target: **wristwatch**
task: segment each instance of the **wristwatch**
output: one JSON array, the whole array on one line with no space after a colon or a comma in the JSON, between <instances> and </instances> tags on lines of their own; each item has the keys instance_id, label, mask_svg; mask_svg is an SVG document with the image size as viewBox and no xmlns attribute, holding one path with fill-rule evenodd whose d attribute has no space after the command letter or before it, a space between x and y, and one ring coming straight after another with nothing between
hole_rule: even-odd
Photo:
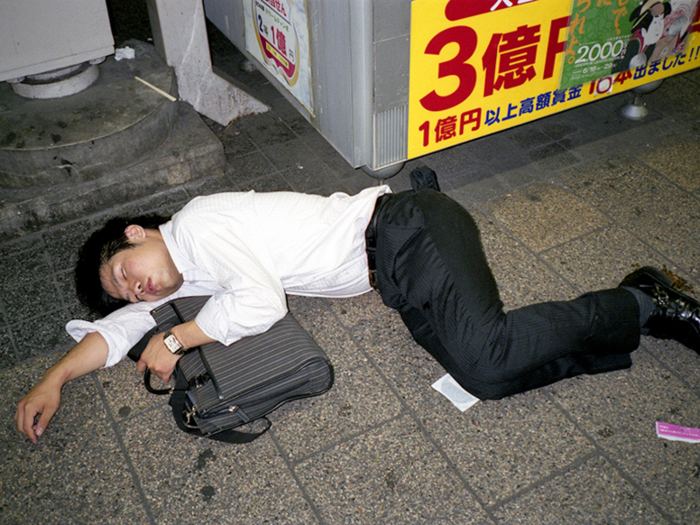
<instances>
[{"instance_id":1,"label":"wristwatch","mask_svg":"<svg viewBox=\"0 0 700 525\"><path fill-rule=\"evenodd\" d=\"M185 350L184 346L180 342L175 335L171 330L167 330L164 334L163 341L166 347L175 355L180 355L184 354Z\"/></svg>"}]
</instances>

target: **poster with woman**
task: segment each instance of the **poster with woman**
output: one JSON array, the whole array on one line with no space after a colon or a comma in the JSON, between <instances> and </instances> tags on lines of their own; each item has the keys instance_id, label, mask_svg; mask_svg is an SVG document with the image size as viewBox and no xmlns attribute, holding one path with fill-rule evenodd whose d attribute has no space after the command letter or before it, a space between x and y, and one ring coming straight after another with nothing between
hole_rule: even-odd
<instances>
[{"instance_id":1,"label":"poster with woman","mask_svg":"<svg viewBox=\"0 0 700 525\"><path fill-rule=\"evenodd\" d=\"M612 74L641 67L684 52L695 20L698 0L644 0L638 3L627 0L576 0L573 4L560 87L563 89Z\"/></svg>"}]
</instances>

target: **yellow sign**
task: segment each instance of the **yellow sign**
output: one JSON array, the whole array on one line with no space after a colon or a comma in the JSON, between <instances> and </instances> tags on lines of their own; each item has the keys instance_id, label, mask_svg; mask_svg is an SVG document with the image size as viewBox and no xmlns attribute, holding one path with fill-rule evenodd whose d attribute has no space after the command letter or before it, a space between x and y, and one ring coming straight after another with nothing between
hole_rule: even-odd
<instances>
[{"instance_id":1,"label":"yellow sign","mask_svg":"<svg viewBox=\"0 0 700 525\"><path fill-rule=\"evenodd\" d=\"M415 0L412 4L409 108L408 158L413 158L534 120L700 66L700 35L692 29L698 27L696 12L688 22L685 34L675 53L633 68L615 72L611 67L609 74L571 86L571 73L562 83L562 71L581 46L573 47L578 40L570 38L570 31L581 31L580 16L575 27L571 28L571 12L590 0ZM599 54L608 48L623 58L625 47L601 42ZM600 8L611 4L613 0L596 0ZM629 0L630 12L637 4ZM620 0L615 0L615 7L619 9Z\"/></svg>"}]
</instances>

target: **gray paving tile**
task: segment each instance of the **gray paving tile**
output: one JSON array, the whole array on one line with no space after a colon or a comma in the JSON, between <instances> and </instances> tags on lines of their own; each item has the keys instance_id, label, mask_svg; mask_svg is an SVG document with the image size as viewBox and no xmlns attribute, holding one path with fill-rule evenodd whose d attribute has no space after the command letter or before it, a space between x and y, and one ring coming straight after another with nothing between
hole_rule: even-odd
<instances>
[{"instance_id":1,"label":"gray paving tile","mask_svg":"<svg viewBox=\"0 0 700 525\"><path fill-rule=\"evenodd\" d=\"M272 112L262 113L262 114L247 116L235 121L230 128L232 132L239 131L243 133L258 149L263 149L297 139L297 135L289 128L285 122Z\"/></svg>"},{"instance_id":2,"label":"gray paving tile","mask_svg":"<svg viewBox=\"0 0 700 525\"><path fill-rule=\"evenodd\" d=\"M226 170L226 177L237 185L249 182L264 176L268 176L277 172L276 168L273 165L261 152L254 152L249 154L235 157L228 160Z\"/></svg>"},{"instance_id":3,"label":"gray paving tile","mask_svg":"<svg viewBox=\"0 0 700 525\"><path fill-rule=\"evenodd\" d=\"M46 254L55 271L63 271L72 270L77 261L79 249L93 230L91 224L87 221L79 221L62 225L43 232L43 238L46 249Z\"/></svg>"},{"instance_id":4,"label":"gray paving tile","mask_svg":"<svg viewBox=\"0 0 700 525\"><path fill-rule=\"evenodd\" d=\"M408 418L402 418L323 452L296 467L298 477L320 510L324 522L330 525L351 523L373 525L379 523L406 524L467 524L487 522L487 516L432 445Z\"/></svg>"},{"instance_id":5,"label":"gray paving tile","mask_svg":"<svg viewBox=\"0 0 700 525\"><path fill-rule=\"evenodd\" d=\"M648 352L688 388L695 391L698 396L700 396L700 356L695 352L674 341L656 339L649 337L643 337L641 345Z\"/></svg>"},{"instance_id":6,"label":"gray paving tile","mask_svg":"<svg viewBox=\"0 0 700 525\"><path fill-rule=\"evenodd\" d=\"M640 267L649 265L667 269L676 274L680 272L678 268L670 265L668 260L630 233L616 225L611 225L555 247L540 254L543 259L565 278L583 291L606 289L616 287L624 276ZM589 271L594 267L596 271Z\"/></svg>"},{"instance_id":7,"label":"gray paving tile","mask_svg":"<svg viewBox=\"0 0 700 525\"><path fill-rule=\"evenodd\" d=\"M576 468L561 475L509 502L493 512L502 523L517 524L558 525L564 523L572 525L586 525L592 523L619 523L645 525L667 522L654 506L647 501L602 457L594 456Z\"/></svg>"},{"instance_id":8,"label":"gray paving tile","mask_svg":"<svg viewBox=\"0 0 700 525\"><path fill-rule=\"evenodd\" d=\"M30 319L34 319L50 312L60 309L63 303L57 289L57 285L52 274L47 271L40 278L42 269L32 268L24 272L21 268L17 268L13 278L0 284L0 298L5 306L8 322L15 324L24 322Z\"/></svg>"},{"instance_id":9,"label":"gray paving tile","mask_svg":"<svg viewBox=\"0 0 700 525\"><path fill-rule=\"evenodd\" d=\"M426 165L432 168L437 174L443 191L468 184L472 184L489 178L495 175L498 171L489 158L484 156L481 150L481 145L475 141L417 159L412 161L412 165ZM393 188L393 178L390 182Z\"/></svg>"},{"instance_id":10,"label":"gray paving tile","mask_svg":"<svg viewBox=\"0 0 700 525\"><path fill-rule=\"evenodd\" d=\"M35 248L15 254L0 262L2 269L0 273L0 299L4 302L9 323L15 323L41 315L43 311L59 308L61 303L53 277L53 267L46 257L43 243L39 242Z\"/></svg>"},{"instance_id":11,"label":"gray paving tile","mask_svg":"<svg viewBox=\"0 0 700 525\"><path fill-rule=\"evenodd\" d=\"M630 370L591 377L583 377L549 387L555 399L597 443L650 498L677 522L690 523L700 521L700 483L693 473L697 471L698 452L697 445L660 439L656 436L655 422L660 421L687 426L696 426L700 418L700 398L664 369L647 352L639 351L633 354L633 366Z\"/></svg>"},{"instance_id":12,"label":"gray paving tile","mask_svg":"<svg viewBox=\"0 0 700 525\"><path fill-rule=\"evenodd\" d=\"M532 149L529 154L532 161L533 161L529 168L534 171L539 172L549 172L554 171L577 164L579 159L568 151L568 148L561 144L557 143L552 143Z\"/></svg>"},{"instance_id":13,"label":"gray paving tile","mask_svg":"<svg viewBox=\"0 0 700 525\"><path fill-rule=\"evenodd\" d=\"M519 189L503 198L488 203L486 207L493 216L531 249L537 252L547 249L609 224L609 219L581 199L565 190L551 184L537 184L525 189Z\"/></svg>"},{"instance_id":14,"label":"gray paving tile","mask_svg":"<svg viewBox=\"0 0 700 525\"><path fill-rule=\"evenodd\" d=\"M289 309L299 322L324 350L333 363L341 364L345 370L352 370L359 367L364 367L368 362L364 354L360 352L344 325L344 319L339 323L329 305L337 305L343 313L350 317L353 324L359 321L346 312L351 311L352 306L343 308L343 305L352 305L361 303L361 298L345 299L334 301L318 298L289 297ZM373 316L378 314L368 314ZM378 308L386 308L382 306Z\"/></svg>"},{"instance_id":15,"label":"gray paving tile","mask_svg":"<svg viewBox=\"0 0 700 525\"><path fill-rule=\"evenodd\" d=\"M378 185L380 182L369 177L360 170L356 170L353 174L346 176L339 175L340 183L343 191L349 194L356 194L367 188ZM327 159L323 162L328 163Z\"/></svg>"},{"instance_id":16,"label":"gray paving tile","mask_svg":"<svg viewBox=\"0 0 700 525\"><path fill-rule=\"evenodd\" d=\"M271 111L285 123L297 136L303 137L319 133L315 129L284 97L270 101Z\"/></svg>"},{"instance_id":17,"label":"gray paving tile","mask_svg":"<svg viewBox=\"0 0 700 525\"><path fill-rule=\"evenodd\" d=\"M266 156L278 170L283 171L293 168L297 168L302 167L310 171L316 167L324 167L321 158L306 143L304 139L296 138L295 139L269 147L263 150ZM316 176L323 176L325 171L319 170Z\"/></svg>"},{"instance_id":18,"label":"gray paving tile","mask_svg":"<svg viewBox=\"0 0 700 525\"><path fill-rule=\"evenodd\" d=\"M570 187L572 191L616 220L621 225L634 233L653 248L659 251L695 277L700 270L700 246L696 224L700 209L700 201L649 170L646 166L632 159L617 158L603 161L561 175L562 181Z\"/></svg>"},{"instance_id":19,"label":"gray paving tile","mask_svg":"<svg viewBox=\"0 0 700 525\"><path fill-rule=\"evenodd\" d=\"M35 233L33 234L25 235L0 244L0 260L11 260L21 253L29 250L36 249L43 243L42 237L40 233Z\"/></svg>"},{"instance_id":20,"label":"gray paving tile","mask_svg":"<svg viewBox=\"0 0 700 525\"><path fill-rule=\"evenodd\" d=\"M477 212L472 214L480 228L483 247L497 283L505 309L509 310L538 302L571 299L578 294L574 289L521 243L483 214Z\"/></svg>"},{"instance_id":21,"label":"gray paving tile","mask_svg":"<svg viewBox=\"0 0 700 525\"><path fill-rule=\"evenodd\" d=\"M113 431L91 376L68 384L63 390L63 405L52 421L38 445L21 438L14 424L13 417L17 402L41 376L46 368L56 360L56 355L29 362L20 367L0 372L0 379L4 385L0 415L4 423L0 428L0 439L5 451L0 460L3 475L0 481L0 505L3 523L39 523L56 524L113 523L117 522L148 523L148 517L124 455Z\"/></svg>"},{"instance_id":22,"label":"gray paving tile","mask_svg":"<svg viewBox=\"0 0 700 525\"><path fill-rule=\"evenodd\" d=\"M358 322L382 315L389 310L383 303L380 294L375 291L371 291L360 296L335 300L327 300L327 304L331 311L335 312L343 326L350 327L355 326Z\"/></svg>"},{"instance_id":23,"label":"gray paving tile","mask_svg":"<svg viewBox=\"0 0 700 525\"><path fill-rule=\"evenodd\" d=\"M222 143L227 157L227 165L230 161L230 159L234 158L257 151L257 147L250 139L247 135L234 125L235 126L229 126L223 130L217 133L217 136Z\"/></svg>"},{"instance_id":24,"label":"gray paving tile","mask_svg":"<svg viewBox=\"0 0 700 525\"><path fill-rule=\"evenodd\" d=\"M306 133L300 136L301 142L307 146L317 156L328 163L330 159L338 160L333 166L347 173L355 172L355 170L342 156L319 132L314 129L312 132Z\"/></svg>"},{"instance_id":25,"label":"gray paving tile","mask_svg":"<svg viewBox=\"0 0 700 525\"><path fill-rule=\"evenodd\" d=\"M388 320L367 323L366 330L358 338L413 411L486 505L492 505L514 494L524 486L534 483L590 452L593 447L557 409L536 391L495 402L481 402L462 413L431 388L431 384L446 373L425 351L410 340L410 335L395 316L390 315Z\"/></svg>"},{"instance_id":26,"label":"gray paving tile","mask_svg":"<svg viewBox=\"0 0 700 525\"><path fill-rule=\"evenodd\" d=\"M126 446L156 523L166 525L197 524L202 522L224 524L253 524L274 522L304 525L317 522L309 504L283 461L269 436L263 436L251 444L238 446L187 436L176 427L169 410L163 409L145 413L122 423L121 428Z\"/></svg>"},{"instance_id":27,"label":"gray paving tile","mask_svg":"<svg viewBox=\"0 0 700 525\"><path fill-rule=\"evenodd\" d=\"M387 310L386 315L366 320L355 327L353 334L358 343L377 365L406 402L414 394L416 389L423 390L429 389L430 385L445 374L444 369L431 357L429 353L416 343L396 312Z\"/></svg>"},{"instance_id":28,"label":"gray paving tile","mask_svg":"<svg viewBox=\"0 0 700 525\"><path fill-rule=\"evenodd\" d=\"M140 415L142 411L158 410L167 404L169 396L157 396L147 391L144 385L143 374L137 372L135 364L130 359L126 359L115 366L97 371L95 376L102 386L107 404L116 420L120 421ZM155 375L152 380L152 385L156 388L166 388Z\"/></svg>"},{"instance_id":29,"label":"gray paving tile","mask_svg":"<svg viewBox=\"0 0 700 525\"><path fill-rule=\"evenodd\" d=\"M65 324L68 319L65 311L59 310L52 312L47 310L46 317L54 322L38 322L34 320L22 321L12 325L11 328L17 353L15 357L17 362L57 351L66 351L75 344L73 340L65 330Z\"/></svg>"},{"instance_id":30,"label":"gray paving tile","mask_svg":"<svg viewBox=\"0 0 700 525\"><path fill-rule=\"evenodd\" d=\"M665 80L661 86L653 92L643 97L645 103L650 110L658 112L663 115L681 121L697 121L700 116L700 107L696 104L689 103L689 101L696 99L700 87L700 83L697 79L697 71L691 71Z\"/></svg>"},{"instance_id":31,"label":"gray paving tile","mask_svg":"<svg viewBox=\"0 0 700 525\"><path fill-rule=\"evenodd\" d=\"M656 140L650 143L636 158L686 190L691 192L700 189L700 163L697 162L700 157L700 138L691 135L686 137L674 137L675 140L660 141Z\"/></svg>"},{"instance_id":32,"label":"gray paving tile","mask_svg":"<svg viewBox=\"0 0 700 525\"><path fill-rule=\"evenodd\" d=\"M294 191L288 182L279 174L273 174L275 175L265 176L243 184L237 185L235 188L236 191L246 191L253 190L259 192L282 191Z\"/></svg>"},{"instance_id":33,"label":"gray paving tile","mask_svg":"<svg viewBox=\"0 0 700 525\"><path fill-rule=\"evenodd\" d=\"M342 325L338 322L324 299L290 298L290 310L326 352L334 367L335 383L331 390L320 397L288 404L272 416L279 442L291 459L296 460L306 455L392 419L402 411L401 404ZM358 304L360 297L352 300L342 300L337 302ZM352 306L348 306L346 312L352 310Z\"/></svg>"},{"instance_id":34,"label":"gray paving tile","mask_svg":"<svg viewBox=\"0 0 700 525\"><path fill-rule=\"evenodd\" d=\"M466 207L470 203L482 203L503 196L513 189L509 184L500 177L494 176L479 181L457 186L445 192L451 197L461 204Z\"/></svg>"},{"instance_id":35,"label":"gray paving tile","mask_svg":"<svg viewBox=\"0 0 700 525\"><path fill-rule=\"evenodd\" d=\"M294 461L316 453L324 448L346 440L377 426L381 426L398 415L402 409L401 404L375 370L369 366L348 370L343 367L342 363L334 362L335 382L331 390L319 397L288 403L270 417L275 429L275 433L284 452Z\"/></svg>"},{"instance_id":36,"label":"gray paving tile","mask_svg":"<svg viewBox=\"0 0 700 525\"><path fill-rule=\"evenodd\" d=\"M551 168L540 169L536 166L529 165L504 172L497 175L497 178L505 183L512 190L524 187L536 182L549 182L551 178Z\"/></svg>"},{"instance_id":37,"label":"gray paving tile","mask_svg":"<svg viewBox=\"0 0 700 525\"><path fill-rule=\"evenodd\" d=\"M76 293L74 271L72 270L67 270L65 271L59 272L54 275L54 279L59 292L58 296L60 299L60 304L61 306L70 308L74 306L78 301Z\"/></svg>"},{"instance_id":38,"label":"gray paving tile","mask_svg":"<svg viewBox=\"0 0 700 525\"><path fill-rule=\"evenodd\" d=\"M343 188L339 180L329 179L328 175L329 169L321 160L309 156L304 162L280 171L281 176L292 188L295 191L303 193L310 193L326 195L336 192Z\"/></svg>"},{"instance_id":39,"label":"gray paving tile","mask_svg":"<svg viewBox=\"0 0 700 525\"><path fill-rule=\"evenodd\" d=\"M17 351L10 336L9 328L4 321L0 327L0 370L12 367L17 363Z\"/></svg>"}]
</instances>

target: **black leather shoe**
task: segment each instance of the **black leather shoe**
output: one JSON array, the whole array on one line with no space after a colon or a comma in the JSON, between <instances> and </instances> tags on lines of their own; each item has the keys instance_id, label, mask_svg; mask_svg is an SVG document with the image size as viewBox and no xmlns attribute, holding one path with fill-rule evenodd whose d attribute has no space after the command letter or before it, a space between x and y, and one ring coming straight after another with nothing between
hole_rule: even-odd
<instances>
[{"instance_id":1,"label":"black leather shoe","mask_svg":"<svg viewBox=\"0 0 700 525\"><path fill-rule=\"evenodd\" d=\"M650 267L644 267L632 273L623 279L619 286L635 288L643 292L653 300L655 308L643 327L643 334L662 339L673 339L700 353L700 302L674 288L672 280L656 268Z\"/></svg>"}]
</instances>

